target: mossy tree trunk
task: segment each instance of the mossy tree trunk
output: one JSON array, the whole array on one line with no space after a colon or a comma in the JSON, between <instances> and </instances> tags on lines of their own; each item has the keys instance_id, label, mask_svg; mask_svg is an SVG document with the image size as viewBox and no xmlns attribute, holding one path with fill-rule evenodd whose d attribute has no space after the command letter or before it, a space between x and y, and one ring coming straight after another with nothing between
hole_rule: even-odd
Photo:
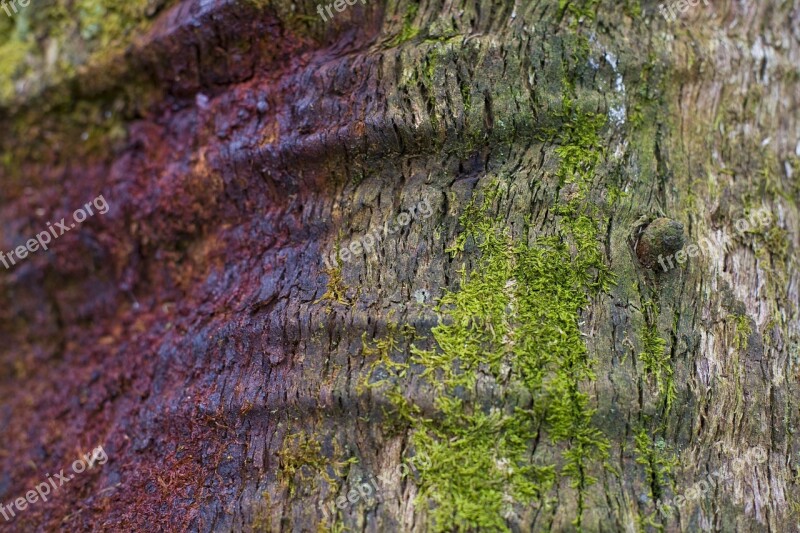
<instances>
[{"instance_id":1,"label":"mossy tree trunk","mask_svg":"<svg viewBox=\"0 0 800 533\"><path fill-rule=\"evenodd\" d=\"M68 26L52 6L35 5L0 42L0 99L0 250L9 250L102 193L112 207L0 276L0 504L10 502L93 446L104 445L110 462L81 476L50 501L32 506L0 529L252 531L272 530L791 531L800 529L798 413L798 194L800 190L800 7L797 2L700 2L669 22L650 1L358 1L325 24L310 0L295 2L134 2L128 10L100 0ZM684 244L698 243L680 267L662 269L660 260ZM113 13L113 29L85 13Z\"/></svg>"}]
</instances>

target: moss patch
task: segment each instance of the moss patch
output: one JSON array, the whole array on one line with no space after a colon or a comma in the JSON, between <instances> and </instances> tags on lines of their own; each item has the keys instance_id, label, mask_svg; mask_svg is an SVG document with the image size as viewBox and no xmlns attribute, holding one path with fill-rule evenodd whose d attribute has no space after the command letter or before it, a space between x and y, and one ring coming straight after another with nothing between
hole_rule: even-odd
<instances>
[{"instance_id":1,"label":"moss patch","mask_svg":"<svg viewBox=\"0 0 800 533\"><path fill-rule=\"evenodd\" d=\"M297 487L315 482L320 478L327 482L334 492L338 489L338 483L333 476L341 477L342 469L356 461L355 457L344 461L330 460L323 453L322 443L315 437L302 431L297 433L286 436L281 449L278 453L279 461L278 482L289 489L290 497L294 497Z\"/></svg>"},{"instance_id":2,"label":"moss patch","mask_svg":"<svg viewBox=\"0 0 800 533\"><path fill-rule=\"evenodd\" d=\"M348 289L343 279L341 260L339 254L339 246L337 242L336 251L336 266L332 266L324 269L324 273L328 276L326 291L318 300L314 302L316 304L327 300L333 303L337 303L345 305L352 305L353 303L346 295Z\"/></svg>"},{"instance_id":3,"label":"moss patch","mask_svg":"<svg viewBox=\"0 0 800 533\"><path fill-rule=\"evenodd\" d=\"M660 336L657 325L658 310L656 304L652 302L645 302L644 307L645 324L641 332L642 351L638 356L643 365L644 371L647 377L654 380L658 391L664 400L667 410L669 410L677 396L676 386L674 380L674 371L669 354L666 350L666 340Z\"/></svg>"},{"instance_id":4,"label":"moss patch","mask_svg":"<svg viewBox=\"0 0 800 533\"><path fill-rule=\"evenodd\" d=\"M601 2L598 0L559 0L559 8L562 13L568 13L571 17L571 24L574 26L585 20L592 21L595 19L597 8Z\"/></svg>"},{"instance_id":5,"label":"moss patch","mask_svg":"<svg viewBox=\"0 0 800 533\"><path fill-rule=\"evenodd\" d=\"M660 437L653 440L646 429L642 426L635 435L635 444L636 462L644 466L650 499L654 502L658 502L664 497L666 488L674 483L674 469L678 466L679 462L675 453L665 441ZM640 517L640 526L649 526L663 532L664 527L657 519L657 510L645 517Z\"/></svg>"},{"instance_id":6,"label":"moss patch","mask_svg":"<svg viewBox=\"0 0 800 533\"><path fill-rule=\"evenodd\" d=\"M316 477L319 472L329 483L334 484L334 480L327 473L328 460L321 453L322 449L321 444L315 439L304 433L297 433L286 437L282 448L278 453L280 460L278 477L281 484L287 486L291 497L295 494L297 482L304 483Z\"/></svg>"},{"instance_id":7,"label":"moss patch","mask_svg":"<svg viewBox=\"0 0 800 533\"><path fill-rule=\"evenodd\" d=\"M463 229L450 252L458 256L469 242L474 242L481 254L478 267L469 272L462 268L460 289L446 292L436 307L441 322L432 329L434 345L431 349L412 348L411 365L420 365L425 383L433 392L435 414L424 417L422 407L406 397L402 384L410 365L394 362L388 355L395 344L382 342L366 354L380 356L369 374L369 385L382 391L411 430L411 443L416 453L429 459L419 470L420 501L433 503L430 511L434 531L479 529L494 531L506 531L505 519L518 506L541 502L559 474L568 478L578 497L578 514L574 523L580 527L586 489L596 481L589 473L590 462L606 458L608 443L591 422L594 411L580 385L595 378L579 325L580 312L588 303L589 296L605 289L610 278L599 251L595 224L588 216L576 214L577 206L571 208L572 217L562 219L564 229L555 236L538 238L531 244L519 242L490 214L499 198L499 186L490 187L482 202L471 202L460 219ZM561 469L541 458L534 443L544 436L563 450ZM492 401L478 390L501 391L499 401Z\"/></svg>"},{"instance_id":8,"label":"moss patch","mask_svg":"<svg viewBox=\"0 0 800 533\"><path fill-rule=\"evenodd\" d=\"M733 320L734 328L734 336L733 343L737 350L747 349L748 344L748 340L752 332L749 318L745 315L730 315L729 318Z\"/></svg>"},{"instance_id":9,"label":"moss patch","mask_svg":"<svg viewBox=\"0 0 800 533\"><path fill-rule=\"evenodd\" d=\"M33 2L8 19L3 12L0 22L0 104L7 103L16 96L16 86L19 81L37 78L48 79L52 82L69 77L80 66L101 55L109 56L122 50L133 32L144 27L157 11L169 5L173 0L154 1L146 0L57 0L53 2L41 3Z\"/></svg>"},{"instance_id":10,"label":"moss patch","mask_svg":"<svg viewBox=\"0 0 800 533\"><path fill-rule=\"evenodd\" d=\"M401 362L387 354L396 347L385 342L365 350L365 355L380 355L368 374L367 383L387 397L400 421L409 428L412 451L429 459L419 467L419 504L429 504L433 531L472 530L507 531L506 519L533 505L549 510L548 493L559 477L567 479L577 499L574 526L581 531L587 490L596 480L590 473L593 463L604 463L608 453L608 441L592 423L594 411L585 385L595 379L593 363L582 337L579 318L592 297L608 291L613 279L601 252L598 225L605 223L597 207L589 201L591 185L605 154L601 133L607 119L579 99L573 82L565 78L558 126L545 133L546 140L556 144L555 152L560 161L556 176L561 187L568 187L571 193L553 207L558 228L553 236L517 238L497 215L504 200L499 179L473 198L460 217L461 231L449 252L458 257L469 248L479 252L474 269L461 268L459 289L446 291L435 309L440 319L426 347L412 346L410 357ZM432 402L419 403L408 391L408 373L421 371L416 398L433 397ZM561 457L556 460L544 442L550 442Z\"/></svg>"},{"instance_id":11,"label":"moss patch","mask_svg":"<svg viewBox=\"0 0 800 533\"><path fill-rule=\"evenodd\" d=\"M389 42L389 46L398 46L412 39L418 35L421 30L413 25L419 11L419 4L414 2L410 2L407 10L404 16L402 28L399 34Z\"/></svg>"}]
</instances>

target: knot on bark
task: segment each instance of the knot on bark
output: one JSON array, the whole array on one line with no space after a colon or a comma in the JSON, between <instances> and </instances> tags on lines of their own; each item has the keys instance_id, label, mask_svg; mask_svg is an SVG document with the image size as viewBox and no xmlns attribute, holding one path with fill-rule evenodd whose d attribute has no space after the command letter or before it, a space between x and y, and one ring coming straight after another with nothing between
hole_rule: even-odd
<instances>
[{"instance_id":1,"label":"knot on bark","mask_svg":"<svg viewBox=\"0 0 800 533\"><path fill-rule=\"evenodd\" d=\"M638 229L639 236L636 242L635 252L641 265L650 270L657 265L659 257L665 257L670 256L682 249L685 243L684 230L683 224L672 219L661 217Z\"/></svg>"}]
</instances>

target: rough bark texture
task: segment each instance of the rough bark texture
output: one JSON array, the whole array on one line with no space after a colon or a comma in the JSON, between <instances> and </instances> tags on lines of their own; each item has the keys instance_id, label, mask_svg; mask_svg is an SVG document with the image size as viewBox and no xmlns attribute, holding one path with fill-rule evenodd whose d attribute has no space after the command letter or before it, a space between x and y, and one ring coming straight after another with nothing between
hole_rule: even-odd
<instances>
[{"instance_id":1,"label":"rough bark texture","mask_svg":"<svg viewBox=\"0 0 800 533\"><path fill-rule=\"evenodd\" d=\"M135 2L114 29L90 31L85 19L55 23L54 5L87 12L89 2L34 3L0 35L0 184L0 250L8 251L102 193L111 207L0 276L0 505L11 502L91 448L103 444L109 462L75 478L49 501L32 505L0 530L339 531L523 530L528 531L800 531L799 354L798 197L800 190L800 2L700 2L669 23L652 2L465 0L358 2L324 24L313 1ZM688 243L727 233L733 241L665 273L654 259L676 243L658 232L679 229ZM348 261L330 261L331 254L426 201L432 209ZM337 501L376 475L379 492L332 511ZM761 207L771 214L770 222L736 234L734 223ZM659 514L655 500L677 503ZM707 491L693 489L710 475ZM395 475L405 462L411 475Z\"/></svg>"}]
</instances>

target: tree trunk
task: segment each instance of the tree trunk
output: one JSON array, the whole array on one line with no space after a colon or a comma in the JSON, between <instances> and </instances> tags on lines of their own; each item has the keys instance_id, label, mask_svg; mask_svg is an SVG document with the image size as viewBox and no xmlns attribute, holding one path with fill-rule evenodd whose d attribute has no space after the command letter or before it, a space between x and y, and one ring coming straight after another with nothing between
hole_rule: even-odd
<instances>
[{"instance_id":1,"label":"tree trunk","mask_svg":"<svg viewBox=\"0 0 800 533\"><path fill-rule=\"evenodd\" d=\"M310 0L61 2L23 7L13 18L0 15L0 250L9 253L87 204L102 195L109 205L34 253L0 270L0 505L8 505L100 445L109 458L0 524L0 530L193 531L800 531L798 412L798 194L800 187L800 2L668 2L662 14L655 2L464 0L333 2L330 13Z\"/></svg>"}]
</instances>

